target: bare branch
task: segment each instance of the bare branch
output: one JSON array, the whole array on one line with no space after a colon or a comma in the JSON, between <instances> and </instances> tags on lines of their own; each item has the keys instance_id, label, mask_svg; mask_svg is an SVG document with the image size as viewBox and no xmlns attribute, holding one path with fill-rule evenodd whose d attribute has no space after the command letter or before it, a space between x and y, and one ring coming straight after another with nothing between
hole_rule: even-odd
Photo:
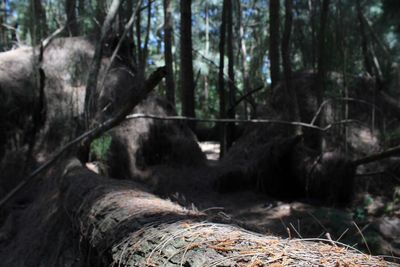
<instances>
[{"instance_id":1,"label":"bare branch","mask_svg":"<svg viewBox=\"0 0 400 267\"><path fill-rule=\"evenodd\" d=\"M137 5L129 20L125 26L124 29L123 33L119 40L117 45L113 52L112 57L111 55L110 61L107 66L101 83L102 88L103 90L105 79L110 70L111 66L115 59L124 39L125 39L127 34L135 21L136 21L137 15L140 9L141 3L142 5L142 0L140 0L137 4Z\"/></svg>"},{"instance_id":2,"label":"bare branch","mask_svg":"<svg viewBox=\"0 0 400 267\"><path fill-rule=\"evenodd\" d=\"M386 150L385 151L370 155L356 160L352 161L353 166L357 166L370 163L372 162L381 160L389 157L396 156L400 155L400 145Z\"/></svg>"},{"instance_id":3,"label":"bare branch","mask_svg":"<svg viewBox=\"0 0 400 267\"><path fill-rule=\"evenodd\" d=\"M113 0L108 13L102 26L101 30L100 39L96 45L94 55L89 69L89 73L87 81L86 88L85 102L84 107L85 125L87 129L90 127L89 122L90 118L94 116L96 104L95 101L96 100L97 84L98 76L100 68L103 51L103 45L105 41L107 33L108 33L117 14L117 12L121 3L121 0Z\"/></svg>"},{"instance_id":4,"label":"bare branch","mask_svg":"<svg viewBox=\"0 0 400 267\"><path fill-rule=\"evenodd\" d=\"M321 114L322 110L328 103L336 101L351 102L356 102L371 106L381 113L383 116L384 114L384 112L378 107L374 104L367 101L361 99L351 98L345 97L347 98L338 98L328 99L322 102L314 116L310 123L311 125L315 125L315 123L319 115Z\"/></svg>"},{"instance_id":5,"label":"bare branch","mask_svg":"<svg viewBox=\"0 0 400 267\"><path fill-rule=\"evenodd\" d=\"M158 120L181 121L190 121L203 122L226 123L240 123L259 124L257 123L264 124L280 124L285 125L300 126L320 131L325 132L329 130L333 127L340 124L362 123L356 120L344 120L336 122L330 124L325 127L318 127L318 126L302 122L277 120L261 119L254 119L250 120L244 119L221 119L201 118L178 116L160 116L148 114L137 113L126 116L126 119L153 119Z\"/></svg>"}]
</instances>

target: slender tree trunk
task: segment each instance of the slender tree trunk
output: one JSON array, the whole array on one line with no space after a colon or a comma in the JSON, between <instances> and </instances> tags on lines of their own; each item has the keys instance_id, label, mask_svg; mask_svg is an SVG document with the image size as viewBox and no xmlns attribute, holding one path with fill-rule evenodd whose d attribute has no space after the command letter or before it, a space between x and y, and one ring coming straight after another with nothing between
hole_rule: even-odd
<instances>
[{"instance_id":1,"label":"slender tree trunk","mask_svg":"<svg viewBox=\"0 0 400 267\"><path fill-rule=\"evenodd\" d=\"M47 36L47 24L46 13L42 5L42 4L41 0L30 0L30 12L31 10L33 17L32 15L33 20L31 24L30 25L30 30L32 38L33 44L37 44L39 41Z\"/></svg>"},{"instance_id":2,"label":"slender tree trunk","mask_svg":"<svg viewBox=\"0 0 400 267\"><path fill-rule=\"evenodd\" d=\"M148 2L147 13L147 17L146 34L143 47L142 54L141 63L139 67L144 74L146 67L147 63L148 49L149 38L150 36L151 20L152 2L150 1Z\"/></svg>"},{"instance_id":3,"label":"slender tree trunk","mask_svg":"<svg viewBox=\"0 0 400 267\"><path fill-rule=\"evenodd\" d=\"M141 43L141 12L139 12L137 17L136 24L136 34L137 52L138 61L139 63L142 57Z\"/></svg>"},{"instance_id":4,"label":"slender tree trunk","mask_svg":"<svg viewBox=\"0 0 400 267\"><path fill-rule=\"evenodd\" d=\"M5 22L6 24L7 15L5 3L6 2L2 1L0 3L0 52L7 50L8 43L7 38L7 32L6 28L2 26Z\"/></svg>"},{"instance_id":5,"label":"slender tree trunk","mask_svg":"<svg viewBox=\"0 0 400 267\"><path fill-rule=\"evenodd\" d=\"M317 42L316 33L317 32L316 27L316 5L318 1L313 0L309 0L308 3L310 15L311 35L311 46L312 44L311 51L312 68L315 72L316 69L317 55L316 51L318 50L317 46Z\"/></svg>"},{"instance_id":6,"label":"slender tree trunk","mask_svg":"<svg viewBox=\"0 0 400 267\"><path fill-rule=\"evenodd\" d=\"M269 34L270 41L269 58L270 62L271 84L271 88L274 89L280 79L280 65L279 41L280 37L279 28L279 20L280 0L269 0L269 17L270 21Z\"/></svg>"},{"instance_id":7,"label":"slender tree trunk","mask_svg":"<svg viewBox=\"0 0 400 267\"><path fill-rule=\"evenodd\" d=\"M80 30L80 34L81 34L85 35L86 33L84 23L84 18L86 17L85 6L85 0L78 0L78 4L77 9L78 18L80 18L79 22L78 20L77 22Z\"/></svg>"},{"instance_id":8,"label":"slender tree trunk","mask_svg":"<svg viewBox=\"0 0 400 267\"><path fill-rule=\"evenodd\" d=\"M99 36L101 31L101 27L105 19L106 14L105 13L105 5L104 1L106 0L98 0L96 1L95 14L96 19L95 32L96 36Z\"/></svg>"},{"instance_id":9,"label":"slender tree trunk","mask_svg":"<svg viewBox=\"0 0 400 267\"><path fill-rule=\"evenodd\" d=\"M180 3L181 20L180 23L181 28L180 45L181 49L180 53L181 59L181 85L182 107L182 112L183 116L195 117L194 82L193 64L192 47L192 25L191 4L192 0L181 0ZM195 128L195 124L190 122L189 126L193 129Z\"/></svg>"},{"instance_id":10,"label":"slender tree trunk","mask_svg":"<svg viewBox=\"0 0 400 267\"><path fill-rule=\"evenodd\" d=\"M292 84L292 73L290 55L292 24L293 26L293 4L292 0L285 0L285 22L281 50L285 81L285 86L288 103L290 114L289 120L300 121L299 106L297 96ZM296 127L295 134L301 134L301 127Z\"/></svg>"},{"instance_id":11,"label":"slender tree trunk","mask_svg":"<svg viewBox=\"0 0 400 267\"><path fill-rule=\"evenodd\" d=\"M243 91L245 94L249 93L250 89L250 83L248 70L247 61L247 49L244 34L244 28L242 15L241 2L240 0L237 0L238 9L239 27L239 39L240 55L241 55L240 59L242 64L241 65L242 74L243 80ZM248 107L246 102L244 102L244 114L245 118L248 118ZM253 98L250 94L249 99L253 99Z\"/></svg>"},{"instance_id":12,"label":"slender tree trunk","mask_svg":"<svg viewBox=\"0 0 400 267\"><path fill-rule=\"evenodd\" d=\"M76 11L76 0L66 0L65 3L65 10L67 18L67 29L69 33L70 36L78 36L79 34L79 27L77 22Z\"/></svg>"},{"instance_id":13,"label":"slender tree trunk","mask_svg":"<svg viewBox=\"0 0 400 267\"><path fill-rule=\"evenodd\" d=\"M126 4L126 8L124 16L126 20L125 24L129 21L129 17L130 18L133 11L133 1L127 1ZM128 33L127 34L128 37L133 40L133 27L130 27L130 29Z\"/></svg>"},{"instance_id":14,"label":"slender tree trunk","mask_svg":"<svg viewBox=\"0 0 400 267\"><path fill-rule=\"evenodd\" d=\"M85 117L85 128L89 129L91 125L91 121L94 117L97 110L97 99L98 95L97 88L97 81L100 68L103 51L103 48L107 33L111 27L114 20L116 16L122 0L113 0L106 18L102 26L101 30L100 39L96 45L93 58L92 63L90 67L87 81L84 107Z\"/></svg>"},{"instance_id":15,"label":"slender tree trunk","mask_svg":"<svg viewBox=\"0 0 400 267\"><path fill-rule=\"evenodd\" d=\"M209 52L210 43L209 40L209 11L207 1L205 4L205 57L208 58ZM205 75L204 76L204 102L205 102L203 106L204 106L204 110L205 112L208 105L209 89L209 81L208 74L207 74Z\"/></svg>"},{"instance_id":16,"label":"slender tree trunk","mask_svg":"<svg viewBox=\"0 0 400 267\"><path fill-rule=\"evenodd\" d=\"M235 86L234 67L234 63L233 42L234 44L233 35L233 15L232 0L227 1L226 11L227 17L226 16L227 21L226 25L227 31L227 49L228 65L229 87L229 102L228 115L227 113L228 118L235 118L235 108L233 107L236 101L235 92ZM229 149L234 141L235 131L235 127L234 123L229 123L227 126L227 149Z\"/></svg>"},{"instance_id":17,"label":"slender tree trunk","mask_svg":"<svg viewBox=\"0 0 400 267\"><path fill-rule=\"evenodd\" d=\"M315 83L317 96L317 102L318 108L322 104L324 96L325 88L326 70L325 61L325 57L326 29L328 18L329 12L329 8L330 0L323 0L321 13L320 20L319 38L318 61L318 70ZM323 152L324 146L324 141L322 135L320 134L318 140L318 144L317 149ZM321 127L324 122L324 115L322 111L319 118L319 124Z\"/></svg>"},{"instance_id":18,"label":"slender tree trunk","mask_svg":"<svg viewBox=\"0 0 400 267\"><path fill-rule=\"evenodd\" d=\"M364 60L364 64L366 72L372 77L373 75L372 65L370 59L370 54L368 48L368 39L365 28L365 24L363 18L361 5L359 0L356 1L357 10L357 14L359 23L359 27L361 36L361 44Z\"/></svg>"},{"instance_id":19,"label":"slender tree trunk","mask_svg":"<svg viewBox=\"0 0 400 267\"><path fill-rule=\"evenodd\" d=\"M175 86L174 77L173 64L172 45L173 35L172 37L173 31L172 3L171 0L164 0L164 43L165 47L164 51L166 70L167 68L166 85L166 95L167 99L173 106L175 109Z\"/></svg>"},{"instance_id":20,"label":"slender tree trunk","mask_svg":"<svg viewBox=\"0 0 400 267\"><path fill-rule=\"evenodd\" d=\"M224 77L224 67L225 45L226 23L226 9L227 1L231 0L224 0L223 3L222 16L221 21L220 32L219 55L220 59L219 66L218 83L219 105L219 116L221 119L226 117L226 111ZM226 128L224 124L219 124L220 140L220 157L222 158L226 151Z\"/></svg>"}]
</instances>

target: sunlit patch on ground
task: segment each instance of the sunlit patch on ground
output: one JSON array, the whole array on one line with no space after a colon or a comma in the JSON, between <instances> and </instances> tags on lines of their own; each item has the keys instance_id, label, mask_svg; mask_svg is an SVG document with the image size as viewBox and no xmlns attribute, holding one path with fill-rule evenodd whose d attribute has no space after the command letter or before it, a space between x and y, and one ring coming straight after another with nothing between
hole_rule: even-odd
<instances>
[{"instance_id":1,"label":"sunlit patch on ground","mask_svg":"<svg viewBox=\"0 0 400 267\"><path fill-rule=\"evenodd\" d=\"M219 160L220 146L218 142L207 141L209 142L199 142L199 144L202 150L205 154L208 160Z\"/></svg>"}]
</instances>

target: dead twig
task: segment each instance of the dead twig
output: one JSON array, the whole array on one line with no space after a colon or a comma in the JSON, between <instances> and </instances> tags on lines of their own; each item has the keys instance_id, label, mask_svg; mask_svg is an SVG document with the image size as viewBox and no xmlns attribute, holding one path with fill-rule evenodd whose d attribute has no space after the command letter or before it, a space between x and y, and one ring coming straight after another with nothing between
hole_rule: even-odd
<instances>
[{"instance_id":1,"label":"dead twig","mask_svg":"<svg viewBox=\"0 0 400 267\"><path fill-rule=\"evenodd\" d=\"M366 240L366 239L364 235L356 223L354 221L352 222L353 224L354 225L361 236L366 247L370 255L372 255L371 251Z\"/></svg>"}]
</instances>

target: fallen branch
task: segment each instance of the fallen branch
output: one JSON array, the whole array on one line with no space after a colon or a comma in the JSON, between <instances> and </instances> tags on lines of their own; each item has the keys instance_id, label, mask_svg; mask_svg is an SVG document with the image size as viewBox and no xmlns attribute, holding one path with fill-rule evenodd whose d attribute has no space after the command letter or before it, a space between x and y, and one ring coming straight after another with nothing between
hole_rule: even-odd
<instances>
[{"instance_id":1,"label":"fallen branch","mask_svg":"<svg viewBox=\"0 0 400 267\"><path fill-rule=\"evenodd\" d=\"M126 116L126 119L153 119L158 120L181 121L188 121L203 122L226 123L248 123L255 124L259 123L270 124L277 124L297 126L301 126L307 128L314 129L320 131L325 132L337 125L341 124L358 123L362 123L356 120L344 120L332 123L324 127L320 127L315 125L310 124L301 122L296 122L279 120L259 119L253 119L249 120L245 119L221 119L201 118L178 116L160 116L148 114L136 113L138 114L131 114Z\"/></svg>"},{"instance_id":2,"label":"fallen branch","mask_svg":"<svg viewBox=\"0 0 400 267\"><path fill-rule=\"evenodd\" d=\"M62 147L60 149L55 155L43 164L33 171L30 175L25 178L3 198L0 201L0 208L12 197L23 188L34 178L40 173L46 170L63 155L77 144L81 142L81 146L86 146L92 142L96 138L117 125L124 120L124 119L134 107L146 97L148 93L152 91L161 80L165 77L166 73L165 67L160 67L149 76L149 77L135 99L131 99L120 112L117 116L107 120L99 125L95 128L88 131L79 136Z\"/></svg>"},{"instance_id":3,"label":"fallen branch","mask_svg":"<svg viewBox=\"0 0 400 267\"><path fill-rule=\"evenodd\" d=\"M385 151L370 155L353 161L352 162L351 164L357 167L357 166L370 163L372 162L381 160L389 157L396 156L400 156L400 145L386 150Z\"/></svg>"}]
</instances>

